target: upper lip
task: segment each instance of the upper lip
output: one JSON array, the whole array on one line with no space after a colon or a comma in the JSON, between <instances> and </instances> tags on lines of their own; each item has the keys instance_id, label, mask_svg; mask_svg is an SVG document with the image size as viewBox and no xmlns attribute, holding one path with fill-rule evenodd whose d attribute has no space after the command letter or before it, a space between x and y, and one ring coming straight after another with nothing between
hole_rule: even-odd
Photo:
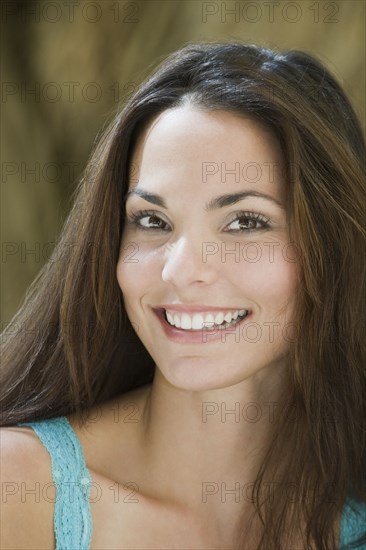
<instances>
[{"instance_id":1,"label":"upper lip","mask_svg":"<svg viewBox=\"0 0 366 550\"><path fill-rule=\"evenodd\" d=\"M153 309L163 310L174 311L178 313L181 312L191 313L208 312L223 312L227 313L244 309L247 311L250 311L245 307L233 307L229 308L227 307L199 305L172 304L164 304L157 306Z\"/></svg>"}]
</instances>

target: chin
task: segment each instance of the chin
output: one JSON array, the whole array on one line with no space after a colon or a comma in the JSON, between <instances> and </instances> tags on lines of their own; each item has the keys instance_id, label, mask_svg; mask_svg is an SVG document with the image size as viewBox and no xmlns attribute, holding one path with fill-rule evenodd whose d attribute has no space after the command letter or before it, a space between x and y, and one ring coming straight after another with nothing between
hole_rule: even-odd
<instances>
[{"instance_id":1,"label":"chin","mask_svg":"<svg viewBox=\"0 0 366 550\"><path fill-rule=\"evenodd\" d=\"M203 391L227 388L242 382L251 376L254 372L243 372L243 368L240 372L236 372L228 365L215 365L213 361L207 358L191 356L175 360L174 364L164 365L164 367L159 369L161 376L165 379L168 384L180 389L188 391Z\"/></svg>"}]
</instances>

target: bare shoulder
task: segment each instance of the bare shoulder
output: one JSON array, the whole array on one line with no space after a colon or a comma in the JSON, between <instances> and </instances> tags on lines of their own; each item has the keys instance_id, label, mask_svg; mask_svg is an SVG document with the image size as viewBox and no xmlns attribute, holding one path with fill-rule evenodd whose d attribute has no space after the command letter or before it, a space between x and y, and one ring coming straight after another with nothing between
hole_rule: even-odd
<instances>
[{"instance_id":1,"label":"bare shoulder","mask_svg":"<svg viewBox=\"0 0 366 550\"><path fill-rule=\"evenodd\" d=\"M123 460L123 471L128 475L129 464L134 472L136 468L136 459L140 452L139 443L139 435L146 404L146 399L149 392L150 386L146 385L118 396L84 411L81 415L74 414L66 415L81 444L87 467L92 471L101 474L104 478L118 480L121 470L121 465ZM122 456L123 449L127 453Z\"/></svg>"},{"instance_id":2,"label":"bare shoulder","mask_svg":"<svg viewBox=\"0 0 366 550\"><path fill-rule=\"evenodd\" d=\"M32 429L27 427L1 427L0 432L0 472L1 494L0 519L1 529L0 548L5 550L18 549L52 549L55 545L53 523L55 488L52 482L51 460L47 450Z\"/></svg>"}]
</instances>

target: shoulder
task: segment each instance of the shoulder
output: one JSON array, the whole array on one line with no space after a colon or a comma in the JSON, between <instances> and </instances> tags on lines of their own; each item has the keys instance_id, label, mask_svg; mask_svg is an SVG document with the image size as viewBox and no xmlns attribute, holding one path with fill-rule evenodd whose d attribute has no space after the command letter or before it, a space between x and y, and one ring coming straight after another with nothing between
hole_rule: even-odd
<instances>
[{"instance_id":1,"label":"shoulder","mask_svg":"<svg viewBox=\"0 0 366 550\"><path fill-rule=\"evenodd\" d=\"M40 479L52 481L51 463L49 453L40 440L32 428L24 426L16 426L12 427L4 427L0 428L0 443L1 449L0 458L1 468L0 473L3 478L9 478L8 481L17 479L22 480Z\"/></svg>"},{"instance_id":2,"label":"shoulder","mask_svg":"<svg viewBox=\"0 0 366 550\"><path fill-rule=\"evenodd\" d=\"M52 481L51 461L47 450L30 427L0 427L0 473L1 493L0 522L2 526L1 543L3 548L9 549L28 549L54 546L53 520L55 491Z\"/></svg>"},{"instance_id":3,"label":"shoulder","mask_svg":"<svg viewBox=\"0 0 366 550\"><path fill-rule=\"evenodd\" d=\"M87 468L92 472L110 480L121 481L121 466L126 477L135 474L142 450L139 443L141 438L140 432L148 395L150 390L150 385L145 385L136 389L110 399L107 401L86 410L81 415L71 414L66 416L81 445Z\"/></svg>"}]
</instances>

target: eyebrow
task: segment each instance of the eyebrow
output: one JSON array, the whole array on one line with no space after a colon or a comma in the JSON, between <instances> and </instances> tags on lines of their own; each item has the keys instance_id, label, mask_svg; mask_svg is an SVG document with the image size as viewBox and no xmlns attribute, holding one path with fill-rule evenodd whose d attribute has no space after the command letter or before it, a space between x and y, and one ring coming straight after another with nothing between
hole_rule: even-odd
<instances>
[{"instance_id":1,"label":"eyebrow","mask_svg":"<svg viewBox=\"0 0 366 550\"><path fill-rule=\"evenodd\" d=\"M269 195L252 190L248 190L248 191L231 194L225 194L211 199L205 206L205 211L210 212L217 209L232 205L248 197L259 197L276 204L278 206L285 211L285 208L283 204L275 198ZM151 193L139 187L136 187L128 192L125 199L132 195L137 195L147 201L163 208L167 209L166 203L160 195Z\"/></svg>"}]
</instances>

